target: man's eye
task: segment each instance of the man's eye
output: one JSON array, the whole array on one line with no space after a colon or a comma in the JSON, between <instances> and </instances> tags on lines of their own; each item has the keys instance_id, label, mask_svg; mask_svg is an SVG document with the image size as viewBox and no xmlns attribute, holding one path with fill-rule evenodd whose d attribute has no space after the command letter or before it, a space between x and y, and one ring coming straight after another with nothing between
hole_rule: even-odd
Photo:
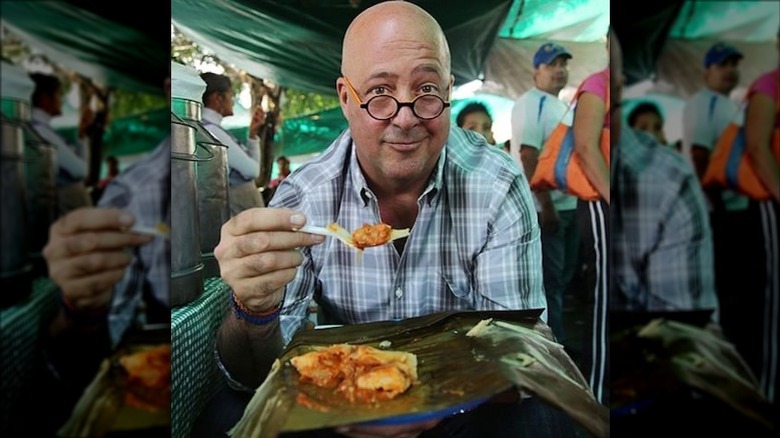
<instances>
[{"instance_id":1,"label":"man's eye","mask_svg":"<svg viewBox=\"0 0 780 438\"><path fill-rule=\"evenodd\" d=\"M377 86L379 87L375 87L370 90L369 91L370 94L377 95L386 94L387 91L385 87L381 86Z\"/></svg>"},{"instance_id":2,"label":"man's eye","mask_svg":"<svg viewBox=\"0 0 780 438\"><path fill-rule=\"evenodd\" d=\"M438 90L437 89L435 86L431 85L425 85L421 87L421 91L424 93L433 93Z\"/></svg>"}]
</instances>

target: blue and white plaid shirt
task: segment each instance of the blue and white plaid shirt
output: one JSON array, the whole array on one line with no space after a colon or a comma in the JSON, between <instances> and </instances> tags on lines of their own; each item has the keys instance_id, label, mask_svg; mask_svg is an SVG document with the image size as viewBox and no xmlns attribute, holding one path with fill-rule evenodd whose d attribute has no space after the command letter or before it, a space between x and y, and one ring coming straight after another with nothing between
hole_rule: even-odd
<instances>
[{"instance_id":1,"label":"blue and white plaid shirt","mask_svg":"<svg viewBox=\"0 0 780 438\"><path fill-rule=\"evenodd\" d=\"M359 261L355 250L330 237L322 244L302 249L304 260L292 282L287 285L281 320L285 341L303 324L311 297L337 322L349 324L409 318L441 311L547 308L542 279L540 232L528 182L515 162L499 149L488 146L481 136L453 126L429 185L418 199L419 213L401 256L392 245L367 248ZM322 155L300 167L280 184L269 206L290 208L304 212L310 225L326 226L334 221L348 230L382 221L377 202L358 165L350 132L346 130Z\"/></svg>"},{"instance_id":2,"label":"blue and white plaid shirt","mask_svg":"<svg viewBox=\"0 0 780 438\"><path fill-rule=\"evenodd\" d=\"M612 183L613 202L612 219L613 278L610 305L612 310L655 311L714 309L713 319L717 321L717 302L713 271L714 265L712 236L705 198L693 168L680 154L659 144L648 135L625 128L622 132L619 146L613 158Z\"/></svg>"},{"instance_id":3,"label":"blue and white plaid shirt","mask_svg":"<svg viewBox=\"0 0 780 438\"><path fill-rule=\"evenodd\" d=\"M162 222L170 226L170 162L171 140L170 136L147 156L139 160L116 177L107 187L97 206L119 208L133 214L139 224L150 227L154 227ZM116 346L127 329L132 324L142 297L155 300L158 306L170 307L170 256L171 248L169 240L157 237L149 243L133 249L133 258L122 279L115 286L108 318L109 330L113 345Z\"/></svg>"}]
</instances>

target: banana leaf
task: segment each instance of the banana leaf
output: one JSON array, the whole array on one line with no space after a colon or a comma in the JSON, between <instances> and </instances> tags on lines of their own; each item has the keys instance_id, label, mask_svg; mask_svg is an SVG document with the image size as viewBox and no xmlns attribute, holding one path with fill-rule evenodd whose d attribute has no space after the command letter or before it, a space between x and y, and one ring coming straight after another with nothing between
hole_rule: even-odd
<instances>
[{"instance_id":1,"label":"banana leaf","mask_svg":"<svg viewBox=\"0 0 780 438\"><path fill-rule=\"evenodd\" d=\"M605 436L607 426L605 408L599 410L585 381L572 361L553 340L549 328L539 320L540 309L516 311L446 312L395 322L378 322L318 330L304 330L297 333L273 366L271 371L248 404L241 419L229 432L229 436L252 437L272 437L284 432L311 430L356 423L391 424L434 417L444 417L468 410L517 385L571 414L596 436ZM419 383L394 399L369 405L353 404L334 391L299 382L299 375L289 362L291 358L310 351L319 346L327 346L339 343L358 344L412 353L417 356ZM532 357L536 365L530 367L513 362L519 353ZM577 396L561 395L561 391L575 391ZM307 399L306 407L296 401L302 396ZM499 323L505 324L511 328L492 326Z\"/></svg>"},{"instance_id":2,"label":"banana leaf","mask_svg":"<svg viewBox=\"0 0 780 438\"><path fill-rule=\"evenodd\" d=\"M658 342L667 353L670 368L675 377L684 384L708 394L730 406L737 411L769 428L773 427L773 409L770 403L759 390L757 380L744 360L733 345L722 337L707 330L676 321L658 319L652 321L638 332L638 337Z\"/></svg>"},{"instance_id":3,"label":"banana leaf","mask_svg":"<svg viewBox=\"0 0 780 438\"><path fill-rule=\"evenodd\" d=\"M98 372L77 402L69 419L58 431L57 436L72 438L110 436L114 432L147 430L170 430L170 409L151 412L135 408L125 404L126 375L119 361L121 357L170 341L170 327L162 329L157 329L140 332L130 332L114 353L103 361Z\"/></svg>"}]
</instances>

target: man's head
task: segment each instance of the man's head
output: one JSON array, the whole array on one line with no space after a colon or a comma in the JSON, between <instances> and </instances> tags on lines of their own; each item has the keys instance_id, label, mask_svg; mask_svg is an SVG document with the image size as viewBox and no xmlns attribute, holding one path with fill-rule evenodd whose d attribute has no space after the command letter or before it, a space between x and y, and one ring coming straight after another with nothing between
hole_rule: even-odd
<instances>
[{"instance_id":1,"label":"man's head","mask_svg":"<svg viewBox=\"0 0 780 438\"><path fill-rule=\"evenodd\" d=\"M704 57L705 77L705 83L706 87L715 92L728 96L737 85L739 80L739 74L738 65L743 56L741 52L734 47L722 42L713 45L707 52Z\"/></svg>"},{"instance_id":2,"label":"man's head","mask_svg":"<svg viewBox=\"0 0 780 438\"><path fill-rule=\"evenodd\" d=\"M337 81L336 85L343 113L348 120L360 164L370 182L399 186L427 179L434 167L447 140L450 124L449 97L453 81L451 74L450 51L442 30L434 18L418 6L407 2L391 1L377 4L365 10L354 19L345 34L342 57L342 76ZM420 99L414 107L402 106L393 116L394 102L387 99L380 109L391 110L383 115L372 109L373 115L387 120L377 120L362 106L378 96L390 96L404 104Z\"/></svg>"},{"instance_id":3,"label":"man's head","mask_svg":"<svg viewBox=\"0 0 780 438\"><path fill-rule=\"evenodd\" d=\"M534 74L534 80L535 86L541 90L557 96L566 85L568 81L568 60L573 57L563 46L549 42L544 44L538 49L533 58Z\"/></svg>"},{"instance_id":4,"label":"man's head","mask_svg":"<svg viewBox=\"0 0 780 438\"><path fill-rule=\"evenodd\" d=\"M471 130L480 133L487 139L489 144L495 144L492 131L492 119L486 107L482 103L474 102L465 106L458 114L456 120L457 126L467 130Z\"/></svg>"},{"instance_id":5,"label":"man's head","mask_svg":"<svg viewBox=\"0 0 780 438\"><path fill-rule=\"evenodd\" d=\"M204 106L213 110L225 117L233 115L233 109L234 101L231 82L227 76L208 72L200 75L207 86L202 98Z\"/></svg>"},{"instance_id":6,"label":"man's head","mask_svg":"<svg viewBox=\"0 0 780 438\"><path fill-rule=\"evenodd\" d=\"M285 175L289 174L290 170L289 168L290 162L288 158L284 156L279 156L276 161L279 169L279 174L281 175Z\"/></svg>"},{"instance_id":7,"label":"man's head","mask_svg":"<svg viewBox=\"0 0 780 438\"><path fill-rule=\"evenodd\" d=\"M29 76L35 84L35 88L31 98L32 106L42 110L52 116L58 116L62 114L62 88L60 80L55 76L38 73L34 73Z\"/></svg>"},{"instance_id":8,"label":"man's head","mask_svg":"<svg viewBox=\"0 0 780 438\"><path fill-rule=\"evenodd\" d=\"M107 166L109 175L117 175L119 172L119 164L117 158L113 156L108 156L106 159Z\"/></svg>"},{"instance_id":9,"label":"man's head","mask_svg":"<svg viewBox=\"0 0 780 438\"><path fill-rule=\"evenodd\" d=\"M664 119L658 106L650 102L642 102L633 109L629 115L628 120L629 126L634 129L644 131L656 138L662 145L667 143L663 129Z\"/></svg>"}]
</instances>

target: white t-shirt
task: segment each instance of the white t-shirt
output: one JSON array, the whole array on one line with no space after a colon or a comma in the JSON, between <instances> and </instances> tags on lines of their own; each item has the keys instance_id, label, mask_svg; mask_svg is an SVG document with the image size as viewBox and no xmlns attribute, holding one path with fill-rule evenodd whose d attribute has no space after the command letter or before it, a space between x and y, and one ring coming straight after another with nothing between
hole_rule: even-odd
<instances>
[{"instance_id":1,"label":"white t-shirt","mask_svg":"<svg viewBox=\"0 0 780 438\"><path fill-rule=\"evenodd\" d=\"M556 126L565 116L567 124L572 125L573 111L567 112L567 105L555 96L537 88L533 87L518 98L513 107L511 116L512 134L510 145L510 153L522 170L523 166L520 157L521 144L541 150L545 142ZM550 194L556 211L563 211L575 209L577 204L577 198L554 189ZM534 195L534 201L537 211L542 211L538 199Z\"/></svg>"},{"instance_id":2,"label":"white t-shirt","mask_svg":"<svg viewBox=\"0 0 780 438\"><path fill-rule=\"evenodd\" d=\"M743 113L736 102L723 95L705 88L699 91L687 100L683 112L683 133L682 152L684 156L693 167L692 146L695 144L706 148L712 152L719 137L731 121L742 123ZM730 190L724 190L722 198L726 209L730 211L746 209L749 202L748 198Z\"/></svg>"}]
</instances>

